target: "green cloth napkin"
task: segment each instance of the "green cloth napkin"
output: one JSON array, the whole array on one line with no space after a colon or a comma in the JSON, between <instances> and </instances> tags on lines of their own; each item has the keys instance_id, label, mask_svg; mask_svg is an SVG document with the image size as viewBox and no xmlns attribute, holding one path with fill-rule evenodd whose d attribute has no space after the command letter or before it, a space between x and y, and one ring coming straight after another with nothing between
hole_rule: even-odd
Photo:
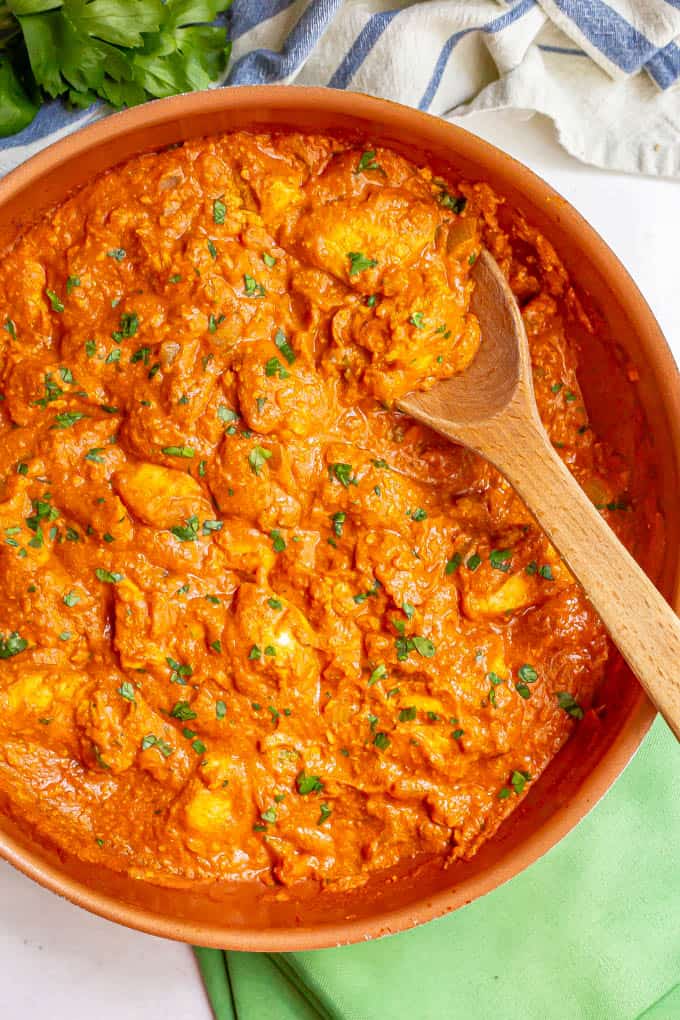
<instances>
[{"instance_id":1,"label":"green cloth napkin","mask_svg":"<svg viewBox=\"0 0 680 1020\"><path fill-rule=\"evenodd\" d=\"M370 943L337 949L274 955L195 949L217 1020L478 1020L680 1020L680 748L663 721L658 718L639 752L617 784L580 825L553 850L505 886L453 914L409 932Z\"/></svg>"}]
</instances>

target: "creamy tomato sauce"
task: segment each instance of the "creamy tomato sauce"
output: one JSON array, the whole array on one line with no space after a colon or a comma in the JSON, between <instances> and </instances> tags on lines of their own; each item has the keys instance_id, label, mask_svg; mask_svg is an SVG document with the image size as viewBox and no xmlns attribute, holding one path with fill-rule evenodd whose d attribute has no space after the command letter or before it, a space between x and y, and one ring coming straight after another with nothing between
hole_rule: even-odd
<instances>
[{"instance_id":1,"label":"creamy tomato sauce","mask_svg":"<svg viewBox=\"0 0 680 1020\"><path fill-rule=\"evenodd\" d=\"M579 387L572 330L591 328L551 246L484 184L445 180L380 147L318 137L240 133L196 142L131 160L89 184L22 237L0 266L0 575L0 790L6 810L49 842L86 859L159 882L256 876L288 886L308 877L350 888L380 868L425 851L469 858L518 804L589 708L609 652L603 626L550 545L499 473L470 452L448 443L393 409L395 397L465 368L477 349L480 328L469 311L471 267L483 244L498 258L522 306L531 347L539 409L555 445L608 520L630 545L645 526L644 513L629 501L630 468L594 435Z\"/></svg>"}]
</instances>

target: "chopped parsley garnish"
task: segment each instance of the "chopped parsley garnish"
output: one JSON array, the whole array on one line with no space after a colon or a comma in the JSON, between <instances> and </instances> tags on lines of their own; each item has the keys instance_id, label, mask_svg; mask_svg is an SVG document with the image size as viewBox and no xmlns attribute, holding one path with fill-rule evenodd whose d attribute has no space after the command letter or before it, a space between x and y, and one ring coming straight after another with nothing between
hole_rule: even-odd
<instances>
[{"instance_id":1,"label":"chopped parsley garnish","mask_svg":"<svg viewBox=\"0 0 680 1020\"><path fill-rule=\"evenodd\" d=\"M368 685L371 686L380 680L387 677L387 667L383 664L379 664L371 673L368 681Z\"/></svg>"},{"instance_id":2,"label":"chopped parsley garnish","mask_svg":"<svg viewBox=\"0 0 680 1020\"><path fill-rule=\"evenodd\" d=\"M217 409L217 416L220 421L227 423L238 420L238 414L233 410L224 405L219 405Z\"/></svg>"},{"instance_id":3,"label":"chopped parsley garnish","mask_svg":"<svg viewBox=\"0 0 680 1020\"><path fill-rule=\"evenodd\" d=\"M437 198L440 205L455 212L456 214L460 214L465 208L467 204L467 199L462 196L455 196L448 192L447 188L442 188Z\"/></svg>"},{"instance_id":4,"label":"chopped parsley garnish","mask_svg":"<svg viewBox=\"0 0 680 1020\"><path fill-rule=\"evenodd\" d=\"M564 691L555 692L559 706L573 718L579 720L583 718L584 714L583 709L570 692Z\"/></svg>"},{"instance_id":5,"label":"chopped parsley garnish","mask_svg":"<svg viewBox=\"0 0 680 1020\"><path fill-rule=\"evenodd\" d=\"M377 301L378 296L375 294L368 296L365 300L365 305L370 308L374 307Z\"/></svg>"},{"instance_id":6,"label":"chopped parsley garnish","mask_svg":"<svg viewBox=\"0 0 680 1020\"><path fill-rule=\"evenodd\" d=\"M131 355L130 362L132 365L141 361L145 366L148 365L150 354L150 348L147 346L141 346Z\"/></svg>"},{"instance_id":7,"label":"chopped parsley garnish","mask_svg":"<svg viewBox=\"0 0 680 1020\"><path fill-rule=\"evenodd\" d=\"M322 825L330 816L333 810L325 803L321 803L320 808L320 814L316 824Z\"/></svg>"},{"instance_id":8,"label":"chopped parsley garnish","mask_svg":"<svg viewBox=\"0 0 680 1020\"><path fill-rule=\"evenodd\" d=\"M423 312L414 312L409 318L409 323L418 329L424 329Z\"/></svg>"},{"instance_id":9,"label":"chopped parsley garnish","mask_svg":"<svg viewBox=\"0 0 680 1020\"><path fill-rule=\"evenodd\" d=\"M118 693L126 700L131 702L135 702L135 690L133 684L129 681L123 681L118 689Z\"/></svg>"},{"instance_id":10,"label":"chopped parsley garnish","mask_svg":"<svg viewBox=\"0 0 680 1020\"><path fill-rule=\"evenodd\" d=\"M80 602L80 596L72 591L65 594L62 600L65 605L70 608L76 605Z\"/></svg>"},{"instance_id":11,"label":"chopped parsley garnish","mask_svg":"<svg viewBox=\"0 0 680 1020\"><path fill-rule=\"evenodd\" d=\"M193 711L188 701L177 701L173 707L170 713L171 716L181 721L190 721L197 718L197 714Z\"/></svg>"},{"instance_id":12,"label":"chopped parsley garnish","mask_svg":"<svg viewBox=\"0 0 680 1020\"><path fill-rule=\"evenodd\" d=\"M28 647L28 641L20 636L15 630L6 636L0 633L0 659L7 659L16 656Z\"/></svg>"},{"instance_id":13,"label":"chopped parsley garnish","mask_svg":"<svg viewBox=\"0 0 680 1020\"><path fill-rule=\"evenodd\" d=\"M416 718L417 712L417 708L414 706L410 706L401 710L399 714L399 722L405 722L412 721Z\"/></svg>"},{"instance_id":14,"label":"chopped parsley garnish","mask_svg":"<svg viewBox=\"0 0 680 1020\"><path fill-rule=\"evenodd\" d=\"M376 150L367 150L362 153L356 168L355 173L356 174L367 171L379 171L383 168L376 162Z\"/></svg>"},{"instance_id":15,"label":"chopped parsley garnish","mask_svg":"<svg viewBox=\"0 0 680 1020\"><path fill-rule=\"evenodd\" d=\"M331 514L331 519L335 535L342 538L344 524L346 520L346 513L341 511Z\"/></svg>"},{"instance_id":16,"label":"chopped parsley garnish","mask_svg":"<svg viewBox=\"0 0 680 1020\"><path fill-rule=\"evenodd\" d=\"M390 739L387 733L383 731L380 731L374 734L373 744L380 750L385 750L389 747L390 743Z\"/></svg>"},{"instance_id":17,"label":"chopped parsley garnish","mask_svg":"<svg viewBox=\"0 0 680 1020\"><path fill-rule=\"evenodd\" d=\"M266 292L264 286L257 281L254 277L248 274L244 274L244 284L246 296L257 297L264 297Z\"/></svg>"},{"instance_id":18,"label":"chopped parsley garnish","mask_svg":"<svg viewBox=\"0 0 680 1020\"><path fill-rule=\"evenodd\" d=\"M352 476L352 465L345 463L337 462L329 465L328 469L331 480L334 476L340 482L343 487L348 488L351 484L358 485L356 478Z\"/></svg>"},{"instance_id":19,"label":"chopped parsley garnish","mask_svg":"<svg viewBox=\"0 0 680 1020\"><path fill-rule=\"evenodd\" d=\"M457 571L460 566L462 562L462 555L459 553L455 553L451 559L447 561L445 568L445 574L450 575Z\"/></svg>"},{"instance_id":20,"label":"chopped parsley garnish","mask_svg":"<svg viewBox=\"0 0 680 1020\"><path fill-rule=\"evenodd\" d=\"M510 562L512 555L512 550L508 549L499 549L491 551L489 558L492 568L505 572L509 571L511 565Z\"/></svg>"},{"instance_id":21,"label":"chopped parsley garnish","mask_svg":"<svg viewBox=\"0 0 680 1020\"><path fill-rule=\"evenodd\" d=\"M202 534L207 535L211 533L211 532L220 531L223 527L224 522L220 520L213 520L209 519L204 521L202 527Z\"/></svg>"},{"instance_id":22,"label":"chopped parsley garnish","mask_svg":"<svg viewBox=\"0 0 680 1020\"><path fill-rule=\"evenodd\" d=\"M277 376L282 379L288 378L290 374L285 368L277 357L271 357L265 364L265 373L267 377L272 377Z\"/></svg>"},{"instance_id":23,"label":"chopped parsley garnish","mask_svg":"<svg viewBox=\"0 0 680 1020\"><path fill-rule=\"evenodd\" d=\"M274 598L270 598L266 601L269 607L276 611L280 611L283 607L283 603L278 599Z\"/></svg>"},{"instance_id":24,"label":"chopped parsley garnish","mask_svg":"<svg viewBox=\"0 0 680 1020\"><path fill-rule=\"evenodd\" d=\"M227 712L227 708L225 702L222 700L217 700L215 706L215 714L217 719L220 720L226 716Z\"/></svg>"},{"instance_id":25,"label":"chopped parsley garnish","mask_svg":"<svg viewBox=\"0 0 680 1020\"><path fill-rule=\"evenodd\" d=\"M459 740L464 734L464 730L460 728L451 731L451 737L456 740Z\"/></svg>"},{"instance_id":26,"label":"chopped parsley garnish","mask_svg":"<svg viewBox=\"0 0 680 1020\"><path fill-rule=\"evenodd\" d=\"M378 264L377 260L366 257L362 252L348 252L347 257L350 261L349 274L350 278L366 270L373 268Z\"/></svg>"},{"instance_id":27,"label":"chopped parsley garnish","mask_svg":"<svg viewBox=\"0 0 680 1020\"><path fill-rule=\"evenodd\" d=\"M538 678L538 674L535 668L529 664L524 664L519 668L518 673L520 679L526 683L532 683L536 682Z\"/></svg>"},{"instance_id":28,"label":"chopped parsley garnish","mask_svg":"<svg viewBox=\"0 0 680 1020\"><path fill-rule=\"evenodd\" d=\"M211 256L213 260L216 260L218 255L217 249L211 239L208 239L207 244L208 249Z\"/></svg>"},{"instance_id":29,"label":"chopped parsley garnish","mask_svg":"<svg viewBox=\"0 0 680 1020\"><path fill-rule=\"evenodd\" d=\"M297 791L302 795L307 795L316 792L322 791L324 787L320 777L307 774L304 770L299 772L296 778Z\"/></svg>"},{"instance_id":30,"label":"chopped parsley garnish","mask_svg":"<svg viewBox=\"0 0 680 1020\"><path fill-rule=\"evenodd\" d=\"M168 446L162 448L161 452L167 456L188 459L194 458L195 452L191 446Z\"/></svg>"},{"instance_id":31,"label":"chopped parsley garnish","mask_svg":"<svg viewBox=\"0 0 680 1020\"><path fill-rule=\"evenodd\" d=\"M119 362L121 357L121 353L120 349L114 349L106 356L105 363L107 364Z\"/></svg>"},{"instance_id":32,"label":"chopped parsley garnish","mask_svg":"<svg viewBox=\"0 0 680 1020\"><path fill-rule=\"evenodd\" d=\"M531 775L527 772L514 770L511 776L511 784L514 790L515 794L519 796L523 791L527 782L531 780Z\"/></svg>"},{"instance_id":33,"label":"chopped parsley garnish","mask_svg":"<svg viewBox=\"0 0 680 1020\"><path fill-rule=\"evenodd\" d=\"M88 416L83 412L72 411L74 412L64 412L60 413L55 416L55 423L50 427L53 429L65 429L71 427L78 421Z\"/></svg>"},{"instance_id":34,"label":"chopped parsley garnish","mask_svg":"<svg viewBox=\"0 0 680 1020\"><path fill-rule=\"evenodd\" d=\"M274 342L276 346L280 351L290 366L294 363L296 359L295 353L286 336L280 328L278 328L274 338Z\"/></svg>"},{"instance_id":35,"label":"chopped parsley garnish","mask_svg":"<svg viewBox=\"0 0 680 1020\"><path fill-rule=\"evenodd\" d=\"M167 758L173 753L173 749L171 745L162 739L153 734L148 734L141 740L141 749L144 751L154 747L159 750L163 757Z\"/></svg>"},{"instance_id":36,"label":"chopped parsley garnish","mask_svg":"<svg viewBox=\"0 0 680 1020\"><path fill-rule=\"evenodd\" d=\"M427 519L427 512L421 508L417 508L409 513L412 521L419 522Z\"/></svg>"},{"instance_id":37,"label":"chopped parsley garnish","mask_svg":"<svg viewBox=\"0 0 680 1020\"><path fill-rule=\"evenodd\" d=\"M258 445L251 450L248 456L248 460L251 470L254 474L259 476L264 465L272 456L272 452Z\"/></svg>"},{"instance_id":38,"label":"chopped parsley garnish","mask_svg":"<svg viewBox=\"0 0 680 1020\"><path fill-rule=\"evenodd\" d=\"M50 289L46 289L46 294L49 299L52 308L54 312L61 313L64 311L64 306L62 302L56 293Z\"/></svg>"},{"instance_id":39,"label":"chopped parsley garnish","mask_svg":"<svg viewBox=\"0 0 680 1020\"><path fill-rule=\"evenodd\" d=\"M211 642L210 641L210 646L216 653L221 654L222 650L221 640L217 639Z\"/></svg>"},{"instance_id":40,"label":"chopped parsley garnish","mask_svg":"<svg viewBox=\"0 0 680 1020\"><path fill-rule=\"evenodd\" d=\"M278 530L275 529L270 532L270 537L272 540L274 552L278 553L283 552L286 548L286 543Z\"/></svg>"},{"instance_id":41,"label":"chopped parsley garnish","mask_svg":"<svg viewBox=\"0 0 680 1020\"><path fill-rule=\"evenodd\" d=\"M171 533L180 541L196 541L198 537L198 527L199 523L196 515L187 518L184 525L177 526L170 528Z\"/></svg>"},{"instance_id":42,"label":"chopped parsley garnish","mask_svg":"<svg viewBox=\"0 0 680 1020\"><path fill-rule=\"evenodd\" d=\"M116 584L123 580L123 574L116 572L110 572L101 568L96 568L95 573L97 579L104 583Z\"/></svg>"},{"instance_id":43,"label":"chopped parsley garnish","mask_svg":"<svg viewBox=\"0 0 680 1020\"><path fill-rule=\"evenodd\" d=\"M466 565L468 569L474 572L480 565L482 561L480 556L475 553L470 556L466 562Z\"/></svg>"},{"instance_id":44,"label":"chopped parsley garnish","mask_svg":"<svg viewBox=\"0 0 680 1020\"><path fill-rule=\"evenodd\" d=\"M115 248L107 251L107 256L115 260L116 261L121 262L126 256L126 250L122 248Z\"/></svg>"},{"instance_id":45,"label":"chopped parsley garnish","mask_svg":"<svg viewBox=\"0 0 680 1020\"><path fill-rule=\"evenodd\" d=\"M121 314L118 330L112 333L112 337L116 343L120 343L123 339L130 338L135 335L138 329L139 321L137 314L133 312Z\"/></svg>"},{"instance_id":46,"label":"chopped parsley garnish","mask_svg":"<svg viewBox=\"0 0 680 1020\"><path fill-rule=\"evenodd\" d=\"M12 339L16 340L17 337L15 324L13 320L8 317L2 327L8 332Z\"/></svg>"},{"instance_id":47,"label":"chopped parsley garnish","mask_svg":"<svg viewBox=\"0 0 680 1020\"><path fill-rule=\"evenodd\" d=\"M225 204L220 198L213 200L213 220L215 224L224 224L227 209Z\"/></svg>"},{"instance_id":48,"label":"chopped parsley garnish","mask_svg":"<svg viewBox=\"0 0 680 1020\"><path fill-rule=\"evenodd\" d=\"M81 285L81 279L77 276L68 276L66 282L66 292L69 296L73 289Z\"/></svg>"},{"instance_id":49,"label":"chopped parsley garnish","mask_svg":"<svg viewBox=\"0 0 680 1020\"><path fill-rule=\"evenodd\" d=\"M274 807L270 807L262 812L260 817L267 823L272 824L276 822L277 818L276 811Z\"/></svg>"},{"instance_id":50,"label":"chopped parsley garnish","mask_svg":"<svg viewBox=\"0 0 680 1020\"><path fill-rule=\"evenodd\" d=\"M184 686L187 682L186 678L193 676L193 668L188 664L182 664L168 655L165 660L171 670L170 682Z\"/></svg>"}]
</instances>

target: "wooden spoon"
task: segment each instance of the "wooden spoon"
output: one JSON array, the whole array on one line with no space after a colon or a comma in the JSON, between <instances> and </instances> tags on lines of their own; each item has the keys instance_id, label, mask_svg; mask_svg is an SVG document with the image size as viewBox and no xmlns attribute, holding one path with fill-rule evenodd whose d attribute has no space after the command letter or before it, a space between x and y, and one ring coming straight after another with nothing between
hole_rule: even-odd
<instances>
[{"instance_id":1,"label":"wooden spoon","mask_svg":"<svg viewBox=\"0 0 680 1020\"><path fill-rule=\"evenodd\" d=\"M399 401L399 408L421 423L484 456L508 479L577 578L619 649L646 692L680 741L680 620L608 526L555 451L540 420L534 396L528 343L521 315L513 295L495 260L485 250L476 261L473 273L475 284L471 306L481 325L482 341L478 354L466 371L434 386L429 392L409 394Z\"/></svg>"}]
</instances>

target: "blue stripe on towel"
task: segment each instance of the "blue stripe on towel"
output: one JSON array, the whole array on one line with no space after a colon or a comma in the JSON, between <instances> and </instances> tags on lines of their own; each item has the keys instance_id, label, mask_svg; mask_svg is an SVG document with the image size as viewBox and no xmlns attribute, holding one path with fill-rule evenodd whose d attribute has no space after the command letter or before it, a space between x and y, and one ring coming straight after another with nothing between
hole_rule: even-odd
<instances>
[{"instance_id":1,"label":"blue stripe on towel","mask_svg":"<svg viewBox=\"0 0 680 1020\"><path fill-rule=\"evenodd\" d=\"M656 48L645 36L602 0L552 0L565 16L570 18L585 37L613 63L627 73L634 73L654 55Z\"/></svg>"},{"instance_id":2,"label":"blue stripe on towel","mask_svg":"<svg viewBox=\"0 0 680 1020\"><path fill-rule=\"evenodd\" d=\"M382 34L400 10L390 10L373 15L359 33L329 81L328 86L334 88L342 89L348 86L356 72L365 60Z\"/></svg>"},{"instance_id":3,"label":"blue stripe on towel","mask_svg":"<svg viewBox=\"0 0 680 1020\"><path fill-rule=\"evenodd\" d=\"M279 53L265 48L250 51L233 65L226 79L225 85L252 84L264 84L279 81L294 73L304 61L317 43L323 32L342 3L342 0L312 0L292 30L284 41Z\"/></svg>"},{"instance_id":4,"label":"blue stripe on towel","mask_svg":"<svg viewBox=\"0 0 680 1020\"><path fill-rule=\"evenodd\" d=\"M574 55L583 57L588 55L581 49L571 48L547 45L542 44L538 44L538 49L545 52L567 55Z\"/></svg>"},{"instance_id":5,"label":"blue stripe on towel","mask_svg":"<svg viewBox=\"0 0 680 1020\"><path fill-rule=\"evenodd\" d=\"M482 26L462 30L450 36L444 45L437 60L433 74L419 103L419 109L424 111L428 109L438 89L451 53L460 40L466 36L477 31L482 31L488 34L495 34L522 17L535 6L535 0L521 0L514 7L499 17Z\"/></svg>"},{"instance_id":6,"label":"blue stripe on towel","mask_svg":"<svg viewBox=\"0 0 680 1020\"><path fill-rule=\"evenodd\" d=\"M667 46L660 50L646 63L645 67L660 88L667 89L677 81L680 76L680 47L675 43L671 42Z\"/></svg>"},{"instance_id":7,"label":"blue stripe on towel","mask_svg":"<svg viewBox=\"0 0 680 1020\"><path fill-rule=\"evenodd\" d=\"M264 5L261 0L238 0L231 9L230 38L234 41L261 23L270 19L292 5L297 0L268 0Z\"/></svg>"}]
</instances>

